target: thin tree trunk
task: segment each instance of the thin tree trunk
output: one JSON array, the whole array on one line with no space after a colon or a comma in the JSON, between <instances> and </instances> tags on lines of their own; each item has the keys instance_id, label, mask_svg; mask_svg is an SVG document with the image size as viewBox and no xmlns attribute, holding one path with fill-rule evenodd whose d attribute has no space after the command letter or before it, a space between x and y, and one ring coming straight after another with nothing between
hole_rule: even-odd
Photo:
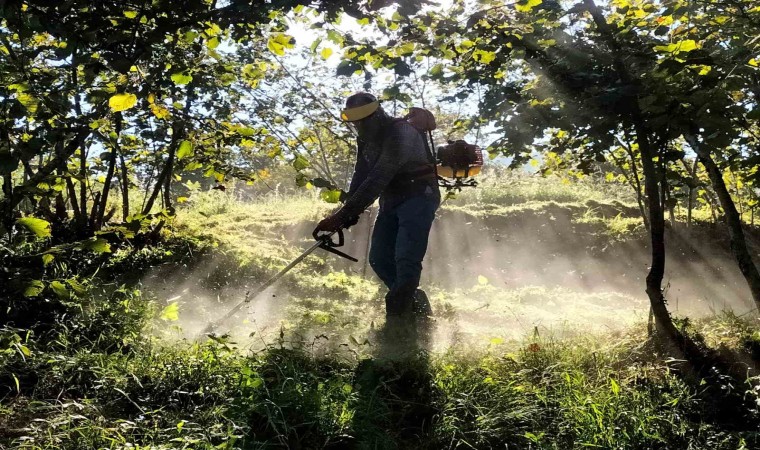
<instances>
[{"instance_id":1,"label":"thin tree trunk","mask_svg":"<svg viewBox=\"0 0 760 450\"><path fill-rule=\"evenodd\" d=\"M116 154L117 150L114 146L111 150L109 164L100 200L100 202L96 202L94 208L97 207L97 212L93 230L96 231L102 228L110 190L111 183L115 172L116 162Z\"/></svg>"},{"instance_id":2,"label":"thin tree trunk","mask_svg":"<svg viewBox=\"0 0 760 450\"><path fill-rule=\"evenodd\" d=\"M94 196L93 207L90 212L89 223L90 230L96 230L96 223L98 216L98 206L100 202L101 196L101 192L96 192Z\"/></svg>"},{"instance_id":3,"label":"thin tree trunk","mask_svg":"<svg viewBox=\"0 0 760 450\"><path fill-rule=\"evenodd\" d=\"M181 139L181 133L179 130L180 128L175 121L174 131L172 135L172 140L169 146L169 152L167 160L155 183L154 188L143 209L143 214L149 214L162 188L165 187L165 179L171 177L171 173L173 166L173 162L177 147L178 147Z\"/></svg>"},{"instance_id":4,"label":"thin tree trunk","mask_svg":"<svg viewBox=\"0 0 760 450\"><path fill-rule=\"evenodd\" d=\"M664 277L665 261L664 216L659 196L659 187L657 170L654 160L656 155L650 140L643 116L635 99L631 104L632 108L630 119L634 127L641 156L649 214L652 258L652 262L649 273L646 278L646 289L655 319L657 328L668 340L676 345L678 349L688 355L696 356L701 353L693 342L676 328L668 311L662 289L662 281ZM593 0L584 0L598 30L604 37L614 54L613 65L622 83L628 86L634 86L632 78L620 56L622 52L605 18Z\"/></svg>"},{"instance_id":5,"label":"thin tree trunk","mask_svg":"<svg viewBox=\"0 0 760 450\"><path fill-rule=\"evenodd\" d=\"M80 193L79 203L80 209L75 211L75 215L80 226L82 232L86 226L88 214L87 211L87 198L86 194L87 186L87 153L83 144L80 148ZM82 116L82 112L78 87L77 62L78 50L75 48L72 55L71 78L71 82L75 88L74 93L74 110L78 116ZM72 199L72 205L76 203L76 199ZM92 206L97 208L97 203Z\"/></svg>"},{"instance_id":6,"label":"thin tree trunk","mask_svg":"<svg viewBox=\"0 0 760 450\"><path fill-rule=\"evenodd\" d=\"M687 214L687 228L691 228L692 222L693 210L696 197L697 188L696 184L697 184L696 170L697 170L698 159L695 159L693 164L691 168L690 168L685 159L681 159L680 161L686 171L690 175L691 179L688 185Z\"/></svg>"},{"instance_id":7,"label":"thin tree trunk","mask_svg":"<svg viewBox=\"0 0 760 450\"><path fill-rule=\"evenodd\" d=\"M10 201L13 197L14 192L12 171L7 173L3 174L3 183L2 188L3 198L0 205L5 206L5 203ZM5 208L0 209L0 214L2 214L2 224L8 233L10 232L14 217L13 216L13 208L10 208L6 211ZM12 144L8 130L3 127L0 131L2 135L2 140L7 143L8 148L12 149Z\"/></svg>"},{"instance_id":8,"label":"thin tree trunk","mask_svg":"<svg viewBox=\"0 0 760 450\"><path fill-rule=\"evenodd\" d=\"M121 172L121 177L122 199L122 207L123 221L126 222L129 215L130 210L129 197L129 184L128 171L123 153L119 147L119 153Z\"/></svg>"},{"instance_id":9,"label":"thin tree trunk","mask_svg":"<svg viewBox=\"0 0 760 450\"><path fill-rule=\"evenodd\" d=\"M153 207L155 201L159 194L164 183L164 178L168 172L169 166L168 160L159 175L154 186L154 188L145 205L143 209L143 214L149 214ZM173 158L174 152L174 143L172 142L169 148L169 159Z\"/></svg>"},{"instance_id":10,"label":"thin tree trunk","mask_svg":"<svg viewBox=\"0 0 760 450\"><path fill-rule=\"evenodd\" d=\"M79 199L81 211L81 215L84 219L88 216L87 205L87 168L86 164L87 160L87 153L83 145L80 149L80 184L80 199Z\"/></svg>"},{"instance_id":11,"label":"thin tree trunk","mask_svg":"<svg viewBox=\"0 0 760 450\"><path fill-rule=\"evenodd\" d=\"M24 184L13 190L13 195L9 197L4 198L0 204L0 211L5 211L8 215L22 201L25 196L23 192L27 189L35 186L42 181L60 166L61 162L65 162L79 147L83 145L84 141L89 135L91 131L88 127L84 127L79 130L77 134L64 148L62 152L58 153L51 159L37 170L37 172L32 176ZM23 193L21 195L16 194L19 190Z\"/></svg>"},{"instance_id":12,"label":"thin tree trunk","mask_svg":"<svg viewBox=\"0 0 760 450\"><path fill-rule=\"evenodd\" d=\"M699 156L701 161L707 172L714 190L726 216L726 222L728 226L732 252L743 275L747 282L756 305L760 308L760 273L751 256L742 227L741 218L726 186L721 172L711 155L709 149L700 143L695 135L686 135L686 139L689 144Z\"/></svg>"},{"instance_id":13,"label":"thin tree trunk","mask_svg":"<svg viewBox=\"0 0 760 450\"><path fill-rule=\"evenodd\" d=\"M95 222L93 225L93 229L97 231L101 229L103 225L109 196L110 189L115 172L117 155L122 125L122 117L121 113L117 113L114 117L114 125L116 136L116 140L111 147L109 164L102 191L100 202L95 202L94 206L97 210Z\"/></svg>"},{"instance_id":14,"label":"thin tree trunk","mask_svg":"<svg viewBox=\"0 0 760 450\"><path fill-rule=\"evenodd\" d=\"M4 197L3 202L4 203L9 199L13 198L13 191L12 174L8 173L3 175L3 185L2 189ZM3 210L3 224L10 234L11 225L13 221L13 209L11 208L7 210L8 211Z\"/></svg>"},{"instance_id":15,"label":"thin tree trunk","mask_svg":"<svg viewBox=\"0 0 760 450\"><path fill-rule=\"evenodd\" d=\"M163 205L164 209L170 210L172 208L171 191L171 184L173 176L173 172L177 145L174 150L174 151L170 153L170 157L167 163L167 174L164 178L163 195Z\"/></svg>"},{"instance_id":16,"label":"thin tree trunk","mask_svg":"<svg viewBox=\"0 0 760 450\"><path fill-rule=\"evenodd\" d=\"M636 163L636 159L630 144L619 140L627 152L631 160L631 168L633 179L635 183L636 198L640 213L644 222L645 227L648 232L650 228L649 221L644 205L641 182Z\"/></svg>"},{"instance_id":17,"label":"thin tree trunk","mask_svg":"<svg viewBox=\"0 0 760 450\"><path fill-rule=\"evenodd\" d=\"M695 189L690 186L689 187L687 205L687 228L691 229L692 219L692 215L694 200Z\"/></svg>"},{"instance_id":18,"label":"thin tree trunk","mask_svg":"<svg viewBox=\"0 0 760 450\"><path fill-rule=\"evenodd\" d=\"M637 174L635 174L635 169L632 170L630 175L624 168L624 163L615 155L614 151L610 151L610 155L619 169L620 169L626 181L633 190L636 191L636 197L641 217L646 229L649 230L649 223L644 208L641 192L641 188ZM635 165L635 160L632 159L631 163L632 169ZM633 180L635 175L635 181Z\"/></svg>"},{"instance_id":19,"label":"thin tree trunk","mask_svg":"<svg viewBox=\"0 0 760 450\"><path fill-rule=\"evenodd\" d=\"M79 206L77 200L75 187L70 177L66 177L67 193L68 193L69 201L75 214L75 221L81 225L80 214Z\"/></svg>"},{"instance_id":20,"label":"thin tree trunk","mask_svg":"<svg viewBox=\"0 0 760 450\"><path fill-rule=\"evenodd\" d=\"M174 121L172 127L172 139L169 146L169 153L167 161L156 182L154 189L143 210L143 214L148 214L152 208L163 186L164 190L164 195L162 198L165 208L171 207L170 190L171 180L176 152L181 142L184 138L186 134L186 126L185 121L193 102L195 90L192 82L187 88L186 99L181 118Z\"/></svg>"}]
</instances>

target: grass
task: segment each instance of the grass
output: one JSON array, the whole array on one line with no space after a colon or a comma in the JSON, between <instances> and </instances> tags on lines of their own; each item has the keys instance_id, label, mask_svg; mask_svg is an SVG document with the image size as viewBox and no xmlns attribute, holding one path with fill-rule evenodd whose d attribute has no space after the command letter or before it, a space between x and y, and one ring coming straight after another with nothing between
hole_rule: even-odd
<instances>
[{"instance_id":1,"label":"grass","mask_svg":"<svg viewBox=\"0 0 760 450\"><path fill-rule=\"evenodd\" d=\"M253 353L224 338L201 343L165 344L123 335L116 350L84 345L74 329L45 338L21 338L28 352L5 349L0 367L4 375L12 371L19 380L19 388L6 393L2 406L0 444L16 448L269 448L292 447L375 448L491 448L495 447L557 449L588 448L663 449L668 448L723 449L751 448L759 443L757 433L737 431L726 432L723 420L710 414L710 405L700 398L698 389L682 379L648 342L643 331L635 327L614 337L614 342L591 335L558 340L550 336L533 335L507 350L497 345L477 352L461 348L438 354L419 353L400 359L314 357L308 343L275 344ZM741 335L746 323L735 317L725 316L698 327L699 332ZM13 331L3 330L3 343Z\"/></svg>"},{"instance_id":2,"label":"grass","mask_svg":"<svg viewBox=\"0 0 760 450\"><path fill-rule=\"evenodd\" d=\"M39 449L128 449L391 448L640 449L748 449L760 447L756 406L728 411L716 407L715 399L648 338L643 321L647 307L641 298L618 292L595 292L553 285L505 285L489 275L476 277L454 290L434 285L429 292L437 317L435 322L399 330L384 323L380 284L343 267L330 256L311 256L276 289L251 305L256 314L241 314L233 320L232 334L197 341L182 339L193 325L203 325L257 282L279 269L300 252L301 236L307 236L314 221L332 208L310 197L266 198L249 204L215 191L193 195L162 244L137 250L119 249L106 261L100 277L90 279L64 303L51 298L15 300L8 304L58 305L36 322L20 327L0 326L0 448ZM444 209L479 217L563 221L577 240L622 241L641 231L629 200L590 185L567 186L548 180L519 177L501 182L487 179L482 188L449 201ZM736 361L757 361L760 347L757 319L727 314L680 324L689 332ZM750 404L758 400L757 380L721 380L726 392L736 392ZM584 325L569 324L567 318L585 318Z\"/></svg>"}]
</instances>

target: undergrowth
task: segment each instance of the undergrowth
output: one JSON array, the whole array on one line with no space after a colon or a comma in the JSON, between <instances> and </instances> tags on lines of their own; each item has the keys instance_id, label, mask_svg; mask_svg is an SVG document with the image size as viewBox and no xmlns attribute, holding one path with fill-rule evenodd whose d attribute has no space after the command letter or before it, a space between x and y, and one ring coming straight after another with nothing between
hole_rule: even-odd
<instances>
[{"instance_id":1,"label":"undergrowth","mask_svg":"<svg viewBox=\"0 0 760 450\"><path fill-rule=\"evenodd\" d=\"M129 291L109 299L111 320L107 338L96 338L87 324L104 313L93 305L66 319L57 332L41 335L5 327L0 334L0 372L3 385L0 445L10 448L41 449L128 448L494 448L551 449L592 448L649 449L748 449L760 444L757 432L727 429L726 418L712 416L709 403L700 398L699 387L684 380L637 327L610 340L596 335L561 340L533 335L514 348L495 346L479 352L456 347L443 354L431 354L419 349L399 358L382 358L382 346L395 345L394 339L378 338L367 353L352 358L316 357L309 342L276 342L254 353L222 336L202 343L166 343L157 338L145 340L141 333L156 313L149 301ZM703 324L698 331L724 339L730 334L743 345L756 337L747 334L746 321L726 315Z\"/></svg>"},{"instance_id":2,"label":"undergrowth","mask_svg":"<svg viewBox=\"0 0 760 450\"><path fill-rule=\"evenodd\" d=\"M715 397L652 341L641 323L612 333L589 327L560 338L542 328L493 334L484 346L462 338L441 351L430 351L430 323L399 330L375 320L381 313L379 284L353 273L333 268L326 258L316 256L304 262L298 279L282 280L289 294L277 337L257 345L222 334L195 341L178 339L177 317L190 312L202 317L220 305L167 302L145 286L147 273L165 280L199 278L191 288L219 292L247 277L257 280L277 270L300 252L286 228L296 237L305 233L298 224L311 223L331 208L308 197L260 200L252 206L215 192L194 196L172 229L165 230L161 242L139 247L115 246L110 254L42 268L42 281L63 280L66 296L50 287L30 297L8 295L1 303L5 314L0 322L0 449L175 449L344 448L392 449L489 448L565 450L570 449L760 449L756 406L735 413L714 407ZM445 207L472 215L542 213L579 233L589 229L609 240L624 239L641 230L629 198L610 196L591 187L517 181L463 195L478 197L476 202L461 205L457 198ZM602 326L611 309L629 308L640 300L614 292L593 294L543 286L503 287L482 276L458 290L431 289L439 329L465 321L467 314L482 311L473 321L491 329L510 327L515 307L532 316L560 316L584 309ZM686 331L738 364L753 365L760 357L760 337L755 319L728 314L681 324ZM718 377L720 388L750 404L760 402L757 379L749 372L745 381ZM358 322L371 329L333 347L322 345L335 334L354 332Z\"/></svg>"}]
</instances>

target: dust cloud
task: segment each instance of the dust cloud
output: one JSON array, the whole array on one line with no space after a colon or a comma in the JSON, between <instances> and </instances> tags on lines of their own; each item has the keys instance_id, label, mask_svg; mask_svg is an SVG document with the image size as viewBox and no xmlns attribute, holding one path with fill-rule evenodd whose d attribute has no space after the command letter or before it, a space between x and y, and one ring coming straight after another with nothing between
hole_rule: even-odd
<instances>
[{"instance_id":1,"label":"dust cloud","mask_svg":"<svg viewBox=\"0 0 760 450\"><path fill-rule=\"evenodd\" d=\"M647 320L648 304L644 284L650 257L645 233L619 242L573 221L573 212L557 206L510 216L478 217L455 210L441 210L432 230L421 283L431 299L436 314L431 331L431 349L442 350L458 345L486 347L505 344L538 333L558 336L619 330ZM325 272L338 272L372 281L377 293L360 301L347 295L328 298L322 286L315 285L312 292L294 292L292 280L304 275L298 266L276 286L251 299L250 304L216 330L257 347L266 346L276 341L301 342L334 350L345 346L361 352L371 347L384 320L382 290L366 260L372 216L366 213L360 222L347 233L347 244L342 250L359 258L358 264L326 254L320 255L329 262ZM669 230L667 238L666 293L671 311L680 316L700 317L726 310L745 315L755 311L749 292L730 254L728 244L720 239L697 239L680 231ZM196 339L206 327L267 280L263 277L239 276L227 262L210 257L190 269L159 269L142 281L147 289L165 302L169 300L180 302L180 320L167 326L180 338ZM292 238L312 227L310 223L284 229L283 234ZM208 283L227 270L226 283Z\"/></svg>"}]
</instances>

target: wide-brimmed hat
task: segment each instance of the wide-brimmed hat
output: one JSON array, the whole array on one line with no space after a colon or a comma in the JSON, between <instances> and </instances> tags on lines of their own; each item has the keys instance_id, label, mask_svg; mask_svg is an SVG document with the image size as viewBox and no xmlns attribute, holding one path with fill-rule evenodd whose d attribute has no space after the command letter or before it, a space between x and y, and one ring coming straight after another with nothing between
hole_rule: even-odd
<instances>
[{"instance_id":1,"label":"wide-brimmed hat","mask_svg":"<svg viewBox=\"0 0 760 450\"><path fill-rule=\"evenodd\" d=\"M375 96L371 94L362 92L351 95L346 101L346 107L341 112L341 120L348 122L355 122L366 118L376 112L379 107L379 102Z\"/></svg>"}]
</instances>

